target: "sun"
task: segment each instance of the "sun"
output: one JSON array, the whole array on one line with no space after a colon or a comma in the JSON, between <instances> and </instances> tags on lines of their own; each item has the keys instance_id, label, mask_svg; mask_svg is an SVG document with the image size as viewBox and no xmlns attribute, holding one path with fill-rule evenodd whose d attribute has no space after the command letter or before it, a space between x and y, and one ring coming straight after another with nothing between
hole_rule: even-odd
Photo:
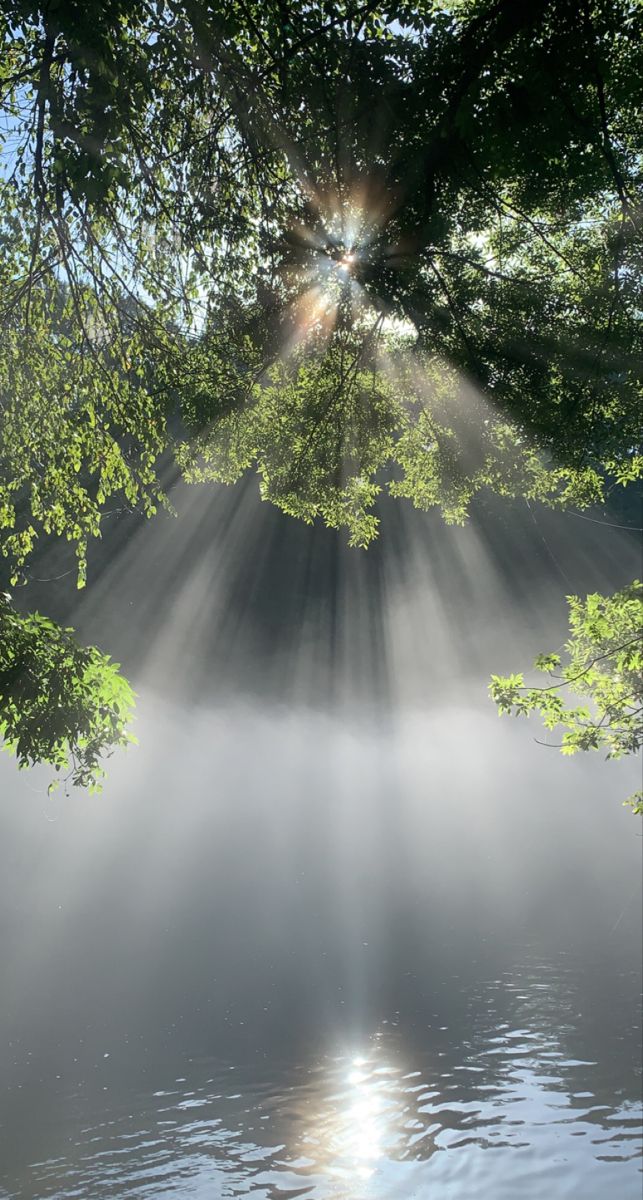
<instances>
[{"instance_id":1,"label":"sun","mask_svg":"<svg viewBox=\"0 0 643 1200\"><path fill-rule=\"evenodd\" d=\"M354 266L357 260L357 255L352 251L348 251L343 254L338 263L338 267L343 270L351 270Z\"/></svg>"}]
</instances>

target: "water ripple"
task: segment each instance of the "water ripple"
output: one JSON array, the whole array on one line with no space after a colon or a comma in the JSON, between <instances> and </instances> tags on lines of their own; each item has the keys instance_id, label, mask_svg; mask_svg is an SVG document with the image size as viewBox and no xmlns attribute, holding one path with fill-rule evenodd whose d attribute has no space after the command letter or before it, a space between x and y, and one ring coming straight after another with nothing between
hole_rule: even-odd
<instances>
[{"instance_id":1,"label":"water ripple","mask_svg":"<svg viewBox=\"0 0 643 1200\"><path fill-rule=\"evenodd\" d=\"M236 1066L233 1087L229 1067L189 1062L183 1075L154 1091L94 1102L80 1092L61 1105L60 1153L26 1164L19 1178L0 1176L2 1200L129 1200L133 1198L203 1200L241 1196L264 1200L300 1197L315 1200L407 1200L439 1194L441 1200L461 1200L463 1195L482 1194L489 1200L542 1200L543 1195L601 1200L608 1195L634 1200L640 1196L640 1104L617 1088L598 1059L578 1053L583 1047L571 1019L565 991L548 963L541 963L472 988L458 1034L442 1026L411 1038L401 1018L383 1024L359 1048L292 1065L266 1061L263 1069ZM489 1003L491 997L510 1011L502 1022Z\"/></svg>"}]
</instances>

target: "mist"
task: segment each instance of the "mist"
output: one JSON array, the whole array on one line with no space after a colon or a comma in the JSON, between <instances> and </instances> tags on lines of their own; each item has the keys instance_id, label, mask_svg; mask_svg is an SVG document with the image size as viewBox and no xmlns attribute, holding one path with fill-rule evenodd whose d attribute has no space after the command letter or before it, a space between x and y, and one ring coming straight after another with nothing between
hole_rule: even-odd
<instances>
[{"instance_id":1,"label":"mist","mask_svg":"<svg viewBox=\"0 0 643 1200\"><path fill-rule=\"evenodd\" d=\"M637 785L637 764L562 758L531 725L499 717L485 693L489 672L527 667L537 651L559 646L565 634L564 591L616 586L635 570L632 542L599 524L578 522L569 544L571 517L516 509L498 523L482 511L467 529L446 529L431 517L390 506L383 510L381 542L367 554L347 550L333 533L285 521L261 505L249 488L241 495L174 489L178 518L119 526L96 565L94 585L78 599L70 582L41 594L59 616L71 615L84 638L100 637L132 679L138 692L136 728L139 745L111 758L103 794L47 793L48 771L19 772L6 754L0 761L2 870L0 880L3 962L1 1017L2 1075L13 1100L3 1122L15 1138L28 1108L59 1084L100 1090L163 1074L165 1060L209 1057L239 1065L267 1055L288 1059L362 1044L384 1022L406 1020L425 1003L453 1019L455 987L511 969L525 952L577 955L590 964L595 992L609 1002L614 973L636 973L640 940L640 841L635 820L620 802ZM60 560L42 561L42 576L59 574ZM565 580L557 564L565 541Z\"/></svg>"}]
</instances>

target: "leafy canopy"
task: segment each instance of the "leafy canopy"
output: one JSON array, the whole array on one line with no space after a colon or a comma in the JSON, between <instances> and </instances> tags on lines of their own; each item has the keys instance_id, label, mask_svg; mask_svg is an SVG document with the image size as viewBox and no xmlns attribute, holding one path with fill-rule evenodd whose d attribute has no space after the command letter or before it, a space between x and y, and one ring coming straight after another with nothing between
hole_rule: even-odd
<instances>
[{"instance_id":1,"label":"leafy canopy","mask_svg":"<svg viewBox=\"0 0 643 1200\"><path fill-rule=\"evenodd\" d=\"M13 582L29 580L30 560L43 536L64 538L77 549L79 586L84 583L87 545L115 505L151 514L164 502L159 466L172 456L188 480L233 482L249 469L259 473L262 496L296 517L346 528L351 543L365 546L378 532L373 506L381 489L460 522L480 489L581 508L639 477L641 325L641 9L633 0L473 0L359 4L354 0L110 0L95 6L76 0L0 0L0 547ZM72 636L52 626L32 644L32 664L43 655L37 704L62 716L47 650ZM83 697L90 726L99 710L100 671L93 710L82 660L71 657L65 683ZM51 746L77 745L73 710ZM16 738L22 708L6 692ZM27 746L46 756L47 741L31 741L26 707Z\"/></svg>"},{"instance_id":2,"label":"leafy canopy","mask_svg":"<svg viewBox=\"0 0 643 1200\"><path fill-rule=\"evenodd\" d=\"M637 753L643 744L643 584L636 581L609 597L591 593L584 601L576 596L568 597L570 636L564 648L564 657L559 653L540 654L535 661L534 668L549 675L555 682L542 686L525 686L523 673L492 677L490 692L501 714L512 713L517 716L539 715L547 730L563 730L559 749L567 756L582 750L605 750L608 760ZM628 800L636 813L643 813L643 793L639 791ZM568 694L584 696L584 704L570 705L566 699Z\"/></svg>"},{"instance_id":3,"label":"leafy canopy","mask_svg":"<svg viewBox=\"0 0 643 1200\"><path fill-rule=\"evenodd\" d=\"M157 464L168 446L191 478L234 480L247 468L259 471L263 496L294 514L347 526L351 541L364 545L377 531L372 507L380 487L460 521L480 487L583 507L640 474L637 363L641 362L639 207L641 149L638 104L643 67L640 10L627 0L470 1L454 4L261 3L182 0L89 6L68 0L43 5L1 0L5 17L0 89L4 134L1 241L3 249L1 398L7 455L1 504L4 553L22 566L47 526L77 544L82 577L86 540L100 531L101 512L117 493L149 513L162 499ZM74 450L67 471L54 444L31 445L38 413L53 410ZM342 381L349 327L357 368L342 404L329 400ZM404 386L392 385L384 365L391 354ZM283 475L288 461L302 464L297 477ZM403 353L392 321L407 331Z\"/></svg>"},{"instance_id":4,"label":"leafy canopy","mask_svg":"<svg viewBox=\"0 0 643 1200\"><path fill-rule=\"evenodd\" d=\"M0 734L7 749L15 754L21 767L45 762L64 774L67 783L99 791L104 772L101 764L103 757L135 740L127 730L134 701L134 693L119 671L119 666L93 647L85 648L78 644L71 629L63 628L37 612L26 616L16 612L6 597L0 597Z\"/></svg>"}]
</instances>

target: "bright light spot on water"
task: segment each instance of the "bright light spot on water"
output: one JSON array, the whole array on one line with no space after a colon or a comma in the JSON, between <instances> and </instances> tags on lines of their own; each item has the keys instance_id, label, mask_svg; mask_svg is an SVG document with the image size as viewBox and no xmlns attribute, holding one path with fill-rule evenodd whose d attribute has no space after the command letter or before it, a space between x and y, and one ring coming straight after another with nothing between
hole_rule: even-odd
<instances>
[{"instance_id":1,"label":"bright light spot on water","mask_svg":"<svg viewBox=\"0 0 643 1200\"><path fill-rule=\"evenodd\" d=\"M345 1143L346 1153L355 1159L357 1172L362 1177L366 1177L373 1173L373 1162L383 1155L382 1138L383 1131L381 1127L383 1113L381 1100L368 1089L368 1081L363 1078L355 1085L356 1099L347 1112Z\"/></svg>"},{"instance_id":2,"label":"bright light spot on water","mask_svg":"<svg viewBox=\"0 0 643 1200\"><path fill-rule=\"evenodd\" d=\"M381 1168L394 1152L400 1137L399 1120L403 1105L398 1082L400 1072L384 1065L373 1057L354 1056L348 1063L349 1068L332 1099L329 1111L321 1120L313 1140L323 1147L327 1171L336 1178L340 1178L348 1189L346 1195L362 1197L361 1185Z\"/></svg>"}]
</instances>

